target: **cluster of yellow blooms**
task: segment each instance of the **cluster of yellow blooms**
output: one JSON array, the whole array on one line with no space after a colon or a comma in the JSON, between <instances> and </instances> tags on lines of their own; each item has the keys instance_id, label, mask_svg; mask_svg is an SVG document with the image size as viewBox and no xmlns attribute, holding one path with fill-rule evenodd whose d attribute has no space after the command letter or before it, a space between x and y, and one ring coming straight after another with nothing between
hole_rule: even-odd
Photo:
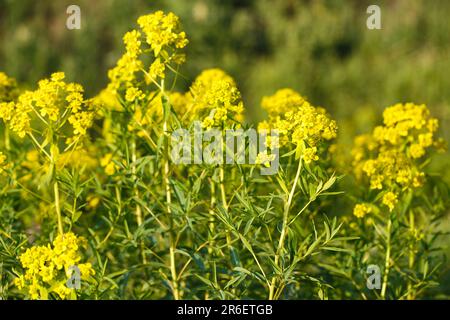
<instances>
[{"instance_id":1,"label":"cluster of yellow blooms","mask_svg":"<svg viewBox=\"0 0 450 320\"><path fill-rule=\"evenodd\" d=\"M26 250L19 258L22 265L25 270L24 274L15 279L15 283L19 289L26 289L31 299L47 299L49 293L56 293L61 299L65 299L71 296L72 290L67 287L66 283L70 276L69 271L74 266L78 267L82 280L87 280L96 273L90 263L80 263L81 257L79 249L86 244L85 239L70 232L56 236L53 242L53 249L50 245L44 246L35 246Z\"/></svg>"},{"instance_id":2,"label":"cluster of yellow blooms","mask_svg":"<svg viewBox=\"0 0 450 320\"><path fill-rule=\"evenodd\" d=\"M266 167L270 167L270 162L275 160L276 157L275 154L268 154L267 151L265 151L257 154L257 156L255 160L255 164L263 165Z\"/></svg>"},{"instance_id":3,"label":"cluster of yellow blooms","mask_svg":"<svg viewBox=\"0 0 450 320\"><path fill-rule=\"evenodd\" d=\"M31 131L30 125L33 113L46 125L58 130L61 128L66 120L73 126L73 135L72 140L80 138L86 134L86 130L91 126L95 115L90 106L86 104L83 98L83 90L82 86L76 83L68 83L64 82L65 75L61 72L52 74L51 78L39 81L38 89L34 91L25 91L18 97L17 102L4 103L0 104L0 117L10 126L11 130L15 132L22 138Z\"/></svg>"},{"instance_id":4,"label":"cluster of yellow blooms","mask_svg":"<svg viewBox=\"0 0 450 320\"><path fill-rule=\"evenodd\" d=\"M185 62L185 55L177 51L184 48L188 43L185 32L181 31L179 18L172 13L164 14L161 10L151 14L139 17L137 22L141 30L133 30L125 34L123 38L125 46L125 53L118 61L116 67L110 70L108 74L110 80L109 89L115 93L118 89L123 89L127 91L127 101L133 101L143 95L139 91L139 80L137 76L137 72L142 72L146 83L156 82L159 78L164 79L166 67L173 68L169 65L173 62L176 66ZM143 60L141 60L141 54L151 53L153 57L151 64L147 69ZM126 89L132 89L132 92Z\"/></svg>"},{"instance_id":5,"label":"cluster of yellow blooms","mask_svg":"<svg viewBox=\"0 0 450 320\"><path fill-rule=\"evenodd\" d=\"M280 147L292 142L296 147L296 158L301 158L307 163L318 160L319 158L318 154L321 143L325 140L330 140L336 137L337 131L337 127L336 122L329 117L325 109L318 107L314 107L299 94L291 89L281 89L271 96L262 98L262 107L269 113L269 119L260 123L257 130L278 130L280 136L279 141ZM271 142L268 141L271 148L278 147Z\"/></svg>"},{"instance_id":6,"label":"cluster of yellow blooms","mask_svg":"<svg viewBox=\"0 0 450 320\"><path fill-rule=\"evenodd\" d=\"M363 218L364 216L372 211L372 208L366 204L362 203L364 204L358 204L354 207L353 214L358 218Z\"/></svg>"},{"instance_id":7,"label":"cluster of yellow blooms","mask_svg":"<svg viewBox=\"0 0 450 320\"><path fill-rule=\"evenodd\" d=\"M186 94L186 103L188 111L194 116L201 117L203 128L220 127L224 128L228 125L242 121L244 108L240 93L233 78L222 70L218 69L207 69L200 73L194 81L190 89L190 92Z\"/></svg>"},{"instance_id":8,"label":"cluster of yellow blooms","mask_svg":"<svg viewBox=\"0 0 450 320\"><path fill-rule=\"evenodd\" d=\"M354 173L358 180L366 176L369 180L370 188L385 191L381 201L385 205L392 211L398 201L399 192L409 188L416 188L423 185L425 176L417 162L421 158L426 154L427 149L434 146L438 147L442 144L441 140L434 137L438 127L438 120L431 117L428 108L424 105L418 105L411 103L397 104L386 109L383 114L383 125L376 127L372 134L361 135L356 138L352 152ZM355 207L354 215L359 216L360 209Z\"/></svg>"},{"instance_id":9,"label":"cluster of yellow blooms","mask_svg":"<svg viewBox=\"0 0 450 320\"><path fill-rule=\"evenodd\" d=\"M206 69L192 82L189 92L184 93L168 91L165 94L174 110L181 118L180 120L189 125L191 121L197 120L201 120L204 128L210 128L214 127L227 128L242 121L244 108L240 93L233 78L222 70L218 69ZM135 106L133 121L128 127L129 131L137 130L141 127L150 124L154 116L161 118L163 109L161 92L151 92L147 94L149 101L145 112L139 104ZM126 92L125 99L130 102L143 99L143 92L130 87ZM139 131L138 135L142 136L142 131Z\"/></svg>"},{"instance_id":10,"label":"cluster of yellow blooms","mask_svg":"<svg viewBox=\"0 0 450 320\"><path fill-rule=\"evenodd\" d=\"M0 72L0 103L8 102L12 101L16 98L18 93L16 80L7 76L4 72Z\"/></svg>"},{"instance_id":11,"label":"cluster of yellow blooms","mask_svg":"<svg viewBox=\"0 0 450 320\"><path fill-rule=\"evenodd\" d=\"M100 165L104 168L106 174L110 176L114 175L116 172L120 167L114 162L113 161L113 154L111 153L109 153L102 157L100 161Z\"/></svg>"},{"instance_id":12,"label":"cluster of yellow blooms","mask_svg":"<svg viewBox=\"0 0 450 320\"><path fill-rule=\"evenodd\" d=\"M180 30L180 25L179 18L174 14L170 12L166 15L161 11L156 11L155 13L139 17L138 22L146 37L146 41L154 52L154 56L158 56L163 51L173 48L180 49L185 47L188 43L185 32Z\"/></svg>"}]
</instances>

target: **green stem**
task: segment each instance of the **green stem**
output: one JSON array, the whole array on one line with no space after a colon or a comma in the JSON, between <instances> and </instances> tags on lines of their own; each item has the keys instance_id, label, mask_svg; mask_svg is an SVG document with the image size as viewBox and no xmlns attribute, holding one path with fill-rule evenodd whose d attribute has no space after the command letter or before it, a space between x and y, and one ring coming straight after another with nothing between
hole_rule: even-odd
<instances>
[{"instance_id":1,"label":"green stem","mask_svg":"<svg viewBox=\"0 0 450 320\"><path fill-rule=\"evenodd\" d=\"M274 263L277 268L279 267L279 262L284 245L285 240L289 223L289 212L295 192L296 187L298 183L299 178L302 167L302 161L300 158L297 170L293 185L290 192L284 207L283 218L283 222L282 229L279 240L277 248L275 255ZM280 294L276 294L275 290L277 286L277 281L276 276L273 276L271 283L269 287L269 300L274 300ZM283 285L280 286L283 287Z\"/></svg>"},{"instance_id":2,"label":"green stem","mask_svg":"<svg viewBox=\"0 0 450 320\"><path fill-rule=\"evenodd\" d=\"M10 151L10 139L9 130L8 126L5 126L4 129L5 129L4 132L5 145L5 149L8 151Z\"/></svg>"},{"instance_id":3,"label":"green stem","mask_svg":"<svg viewBox=\"0 0 450 320\"><path fill-rule=\"evenodd\" d=\"M171 192L169 174L170 176L169 155L169 143L168 128L167 117L164 115L163 129L165 139L164 150L164 162L163 169L164 173L163 176L165 188L166 198L166 208L169 219L169 225L170 229L169 234L170 249L169 247L170 263L170 268L172 281L172 285L173 295L175 300L179 300L181 298L179 288L177 272L176 267L176 258L175 254L176 248L176 237L173 228L174 226L171 208ZM161 80L161 84L160 89L163 96L165 95L164 88L164 80Z\"/></svg>"},{"instance_id":4,"label":"green stem","mask_svg":"<svg viewBox=\"0 0 450 320\"><path fill-rule=\"evenodd\" d=\"M409 264L409 269L412 270L415 261L414 250L414 238L412 238L409 247L409 261L408 266ZM411 233L412 237L414 237L415 226L415 222L414 215L412 211L413 210L409 210L409 221ZM408 282L408 292L407 299L409 300L413 300L414 298L412 281L410 279Z\"/></svg>"},{"instance_id":5,"label":"green stem","mask_svg":"<svg viewBox=\"0 0 450 320\"><path fill-rule=\"evenodd\" d=\"M57 217L58 229L59 234L61 235L64 233L63 228L61 212L60 200L59 185L57 179L57 173L56 175L57 168L56 164L57 160L57 152L55 152L55 148L57 151L57 149L56 145L52 145L50 149L50 153L51 151L50 157L53 174L54 184L53 182L54 196L55 208ZM41 146L38 143L39 147Z\"/></svg>"},{"instance_id":6,"label":"green stem","mask_svg":"<svg viewBox=\"0 0 450 320\"><path fill-rule=\"evenodd\" d=\"M385 267L381 292L381 297L384 301L386 297L386 293L388 282L390 267L391 243L391 234L392 222L390 214L389 213L389 218L387 226L387 231L386 248L385 263Z\"/></svg>"},{"instance_id":7,"label":"green stem","mask_svg":"<svg viewBox=\"0 0 450 320\"><path fill-rule=\"evenodd\" d=\"M60 205L59 192L59 188L58 183L56 180L54 183L54 191L55 207L57 216L58 226L58 231L61 236L64 232L63 231L63 227L61 213Z\"/></svg>"},{"instance_id":8,"label":"green stem","mask_svg":"<svg viewBox=\"0 0 450 320\"><path fill-rule=\"evenodd\" d=\"M225 173L224 172L224 168L220 165L219 171L219 175L221 196L222 204L224 208L228 215L228 211L229 207L228 204L226 197L226 192L224 180ZM231 242L230 230L226 230L226 237L227 245L231 254L232 245Z\"/></svg>"},{"instance_id":9,"label":"green stem","mask_svg":"<svg viewBox=\"0 0 450 320\"><path fill-rule=\"evenodd\" d=\"M211 182L211 192L210 211L209 224L210 234L210 238L208 251L210 255L213 253L214 249L214 241L215 225L214 210L216 205L215 184Z\"/></svg>"},{"instance_id":10,"label":"green stem","mask_svg":"<svg viewBox=\"0 0 450 320\"><path fill-rule=\"evenodd\" d=\"M132 175L135 183L134 192L136 198L139 199L139 191L137 186L136 163L137 159L136 144L136 139L135 135L133 135L131 143L131 156L132 166L131 164ZM143 221L142 209L138 203L136 203L135 213L136 217L136 221L139 228L142 225ZM147 263L147 261L145 253L145 246L144 241L140 241L140 248L143 265Z\"/></svg>"}]
</instances>

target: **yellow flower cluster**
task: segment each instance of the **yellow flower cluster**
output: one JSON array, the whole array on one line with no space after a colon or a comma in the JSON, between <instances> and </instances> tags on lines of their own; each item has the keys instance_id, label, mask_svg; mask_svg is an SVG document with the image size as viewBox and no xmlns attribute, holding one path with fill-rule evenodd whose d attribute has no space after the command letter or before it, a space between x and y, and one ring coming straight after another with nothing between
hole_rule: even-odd
<instances>
[{"instance_id":1,"label":"yellow flower cluster","mask_svg":"<svg viewBox=\"0 0 450 320\"><path fill-rule=\"evenodd\" d=\"M390 191L383 195L382 202L382 203L388 207L390 211L392 211L397 203L398 201L397 195L394 193Z\"/></svg>"},{"instance_id":2,"label":"yellow flower cluster","mask_svg":"<svg viewBox=\"0 0 450 320\"><path fill-rule=\"evenodd\" d=\"M418 105L411 103L397 104L386 109L383 114L383 125L375 127L373 133L359 136L355 139L352 151L352 162L355 175L358 180L368 176L371 189L387 190L382 199L382 203L392 211L398 201L399 192L408 188L416 188L423 185L425 177L417 160L425 156L427 149L442 143L434 137L438 127L438 120L431 117L428 108L424 105Z\"/></svg>"},{"instance_id":3,"label":"yellow flower cluster","mask_svg":"<svg viewBox=\"0 0 450 320\"><path fill-rule=\"evenodd\" d=\"M179 18L174 14L170 12L167 15L160 11L155 12L155 13L139 17L138 23L145 35L146 41L154 52L154 56L158 56L163 49L174 48L180 49L185 47L188 43L185 32L180 30L180 25Z\"/></svg>"},{"instance_id":4,"label":"yellow flower cluster","mask_svg":"<svg viewBox=\"0 0 450 320\"><path fill-rule=\"evenodd\" d=\"M358 218L362 218L368 214L372 211L371 207L366 204L356 204L355 208L354 206L353 214Z\"/></svg>"},{"instance_id":5,"label":"yellow flower cluster","mask_svg":"<svg viewBox=\"0 0 450 320\"><path fill-rule=\"evenodd\" d=\"M270 96L266 96L262 98L261 104L262 108L267 111L270 119L276 118L277 116L296 109L301 106L305 103L305 99L299 94L295 91L289 88L285 88L277 91L274 95Z\"/></svg>"},{"instance_id":6,"label":"yellow flower cluster","mask_svg":"<svg viewBox=\"0 0 450 320\"><path fill-rule=\"evenodd\" d=\"M79 250L86 242L82 237L78 237L74 234L70 232L56 236L53 242L53 247L49 245L45 246L35 246L26 250L19 258L22 266L25 270L24 274L15 279L16 286L20 289L26 289L31 299L47 299L49 293L54 293L62 299L70 297L72 290L65 285L70 276L69 271L74 266L78 267L82 280L87 280L96 273L90 263L80 263L81 257Z\"/></svg>"},{"instance_id":7,"label":"yellow flower cluster","mask_svg":"<svg viewBox=\"0 0 450 320\"><path fill-rule=\"evenodd\" d=\"M17 103L13 102L7 102L0 103L0 117L5 123L9 123L9 127L21 137L23 138L30 130L30 123L31 119L29 114L32 110L30 106L30 102L32 98L30 92L25 92L18 99Z\"/></svg>"},{"instance_id":8,"label":"yellow flower cluster","mask_svg":"<svg viewBox=\"0 0 450 320\"><path fill-rule=\"evenodd\" d=\"M16 80L7 76L4 72L0 72L0 103L14 101L17 97L18 92Z\"/></svg>"},{"instance_id":9,"label":"yellow flower cluster","mask_svg":"<svg viewBox=\"0 0 450 320\"><path fill-rule=\"evenodd\" d=\"M119 166L115 163L113 161L113 154L111 153L109 153L107 154L101 158L100 163L101 166L104 167L105 173L110 176L114 175L119 168Z\"/></svg>"},{"instance_id":10,"label":"yellow flower cluster","mask_svg":"<svg viewBox=\"0 0 450 320\"><path fill-rule=\"evenodd\" d=\"M10 128L22 138L31 131L30 123L32 118L32 112L46 125L57 129L61 128L66 120L73 126L73 139L77 139L85 135L87 130L92 124L94 117L94 113L85 102L83 96L83 90L82 86L76 83L68 83L64 82L65 75L61 72L52 74L51 79L46 79L39 81L37 90L33 91L27 91L19 96L17 102L4 103L0 105L0 116L5 122L9 123Z\"/></svg>"},{"instance_id":11,"label":"yellow flower cluster","mask_svg":"<svg viewBox=\"0 0 450 320\"><path fill-rule=\"evenodd\" d=\"M259 130L271 130L276 129L280 134L279 144L282 146L292 143L296 146L296 158L300 157L307 163L318 160L319 149L323 141L335 138L337 133L337 127L336 122L329 117L324 108L313 106L300 95L291 89L283 89L278 91L273 95L268 97L264 97L262 101L262 106L269 114L269 119L260 123L258 127ZM276 147L270 141L271 147Z\"/></svg>"},{"instance_id":12,"label":"yellow flower cluster","mask_svg":"<svg viewBox=\"0 0 450 320\"><path fill-rule=\"evenodd\" d=\"M257 154L257 156L255 160L255 164L263 165L266 167L270 167L270 162L275 160L276 157L275 154L268 154L267 151L265 151Z\"/></svg>"},{"instance_id":13,"label":"yellow flower cluster","mask_svg":"<svg viewBox=\"0 0 450 320\"><path fill-rule=\"evenodd\" d=\"M126 49L125 53L118 61L115 67L108 72L108 76L110 80L110 83L107 88L114 93L123 86L127 88L132 86L136 79L136 73L143 69L143 62L139 58L141 51L140 47L141 43L140 39L141 33L135 30L128 32L124 35L123 39Z\"/></svg>"},{"instance_id":14,"label":"yellow flower cluster","mask_svg":"<svg viewBox=\"0 0 450 320\"><path fill-rule=\"evenodd\" d=\"M435 143L434 139L434 135L438 128L438 120L431 117L428 108L424 105L416 105L412 103L397 104L386 109L383 114L384 125L376 127L373 133L374 139L383 146L406 148L408 157L416 159L425 155L427 149Z\"/></svg>"},{"instance_id":15,"label":"yellow flower cluster","mask_svg":"<svg viewBox=\"0 0 450 320\"><path fill-rule=\"evenodd\" d=\"M123 40L125 47L125 53L118 61L116 67L110 70L108 74L110 81L109 87L114 93L121 88L127 89L132 87L136 91L140 85L137 73L142 71L146 83L156 82L159 78L164 79L166 67L170 66L172 62L177 65L184 63L185 59L184 54L177 52L188 44L185 32L181 30L179 18L172 13L164 14L161 10L154 13L139 17L137 22L141 30L132 30L124 35ZM152 52L153 58L150 66L147 70L144 62L141 58L141 54ZM128 95L129 99L133 96ZM145 42L148 46L144 46Z\"/></svg>"},{"instance_id":16,"label":"yellow flower cluster","mask_svg":"<svg viewBox=\"0 0 450 320\"><path fill-rule=\"evenodd\" d=\"M145 96L142 91L136 88L132 87L131 87L126 90L125 98L127 100L125 101L132 102L139 100L141 100L146 97Z\"/></svg>"},{"instance_id":17,"label":"yellow flower cluster","mask_svg":"<svg viewBox=\"0 0 450 320\"><path fill-rule=\"evenodd\" d=\"M244 108L240 93L233 78L220 69L207 69L202 72L194 81L188 94L187 101L188 106L187 108L193 117L201 117L203 128L220 127L224 128L227 126L242 121Z\"/></svg>"}]
</instances>

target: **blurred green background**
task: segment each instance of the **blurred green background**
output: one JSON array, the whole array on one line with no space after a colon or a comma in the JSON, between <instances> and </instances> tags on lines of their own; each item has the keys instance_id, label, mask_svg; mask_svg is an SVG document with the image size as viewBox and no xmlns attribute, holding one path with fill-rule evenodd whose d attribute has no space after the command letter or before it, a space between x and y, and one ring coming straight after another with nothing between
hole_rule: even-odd
<instances>
[{"instance_id":1,"label":"blurred green background","mask_svg":"<svg viewBox=\"0 0 450 320\"><path fill-rule=\"evenodd\" d=\"M383 1L341 0L99 0L0 0L0 70L29 85L57 70L65 71L70 79L82 83L89 95L94 95L107 84L107 70L113 66L122 52L122 35L135 26L136 17L159 9L172 11L181 17L183 25L191 41L188 48L188 61L181 71L189 80L178 81L178 89L185 90L193 78L204 68L221 67L235 77L243 94L250 121L256 121L265 116L258 107L261 97L283 87L292 87L310 99L312 103L326 107L339 122L342 140L347 141L357 133L367 132L375 122L380 120L382 109L397 102L426 103L441 122L441 134L449 141L450 103L450 0L397 0ZM382 30L370 30L366 27L367 7L371 4L380 5L382 14ZM66 8L71 4L80 5L82 21L81 30L68 30L65 25L67 17ZM450 181L449 154L441 156L436 165Z\"/></svg>"}]
</instances>

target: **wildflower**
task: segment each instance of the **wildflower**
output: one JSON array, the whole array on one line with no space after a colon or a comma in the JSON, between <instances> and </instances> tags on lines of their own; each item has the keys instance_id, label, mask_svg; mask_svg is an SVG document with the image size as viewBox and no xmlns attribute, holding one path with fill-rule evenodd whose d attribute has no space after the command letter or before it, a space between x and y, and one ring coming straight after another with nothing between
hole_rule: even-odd
<instances>
[{"instance_id":1,"label":"wildflower","mask_svg":"<svg viewBox=\"0 0 450 320\"><path fill-rule=\"evenodd\" d=\"M87 198L87 207L90 209L95 209L99 204L101 200L100 198L94 195L89 195Z\"/></svg>"},{"instance_id":2,"label":"wildflower","mask_svg":"<svg viewBox=\"0 0 450 320\"><path fill-rule=\"evenodd\" d=\"M22 266L25 270L24 274L15 279L15 285L20 289L28 289L28 293L32 299L46 299L46 292L53 292L63 299L68 298L72 292L66 285L67 277L66 271L73 266L78 266L82 279L88 280L92 276L96 274L90 263L80 264L81 256L78 250L87 243L82 237L78 237L74 234L70 232L56 237L51 245L41 246L35 246L28 249L19 257Z\"/></svg>"},{"instance_id":3,"label":"wildflower","mask_svg":"<svg viewBox=\"0 0 450 320\"><path fill-rule=\"evenodd\" d=\"M91 127L93 123L94 117L94 113L93 113L89 111L82 111L84 112L79 112L71 115L68 119L69 123L73 125L73 131L74 135L80 137L86 135L87 131L87 129Z\"/></svg>"},{"instance_id":4,"label":"wildflower","mask_svg":"<svg viewBox=\"0 0 450 320\"><path fill-rule=\"evenodd\" d=\"M259 153L258 154L255 161L255 164L260 164L265 166L266 167L270 167L270 162L274 160L275 160L276 157L275 154L272 154L268 155L266 151Z\"/></svg>"},{"instance_id":5,"label":"wildflower","mask_svg":"<svg viewBox=\"0 0 450 320\"><path fill-rule=\"evenodd\" d=\"M288 88L278 90L275 94L271 96L267 96L263 97L261 104L262 108L267 111L270 117L273 117L296 109L302 106L305 100L302 96L293 90Z\"/></svg>"},{"instance_id":6,"label":"wildflower","mask_svg":"<svg viewBox=\"0 0 450 320\"><path fill-rule=\"evenodd\" d=\"M125 45L127 54L131 57L136 58L140 55L142 51L141 48L141 43L140 39L142 35L139 31L135 30L126 33L123 38L123 41Z\"/></svg>"},{"instance_id":7,"label":"wildflower","mask_svg":"<svg viewBox=\"0 0 450 320\"><path fill-rule=\"evenodd\" d=\"M134 87L130 87L132 88L128 88L126 91L125 99L129 102L133 102L136 100L140 100L144 98L145 96L142 92L142 91Z\"/></svg>"},{"instance_id":8,"label":"wildflower","mask_svg":"<svg viewBox=\"0 0 450 320\"><path fill-rule=\"evenodd\" d=\"M336 137L337 127L336 122L329 117L323 108L313 106L296 92L291 89L281 89L272 96L264 97L262 103L263 108L267 110L269 114L269 119L258 124L258 130L266 130L274 129L278 130L281 136L279 142L281 146L292 144L296 147L296 158L302 158L307 163L318 160L319 149L323 143Z\"/></svg>"},{"instance_id":9,"label":"wildflower","mask_svg":"<svg viewBox=\"0 0 450 320\"><path fill-rule=\"evenodd\" d=\"M16 99L18 94L17 85L16 80L7 76L4 72L0 72L0 103L5 102L10 102Z\"/></svg>"},{"instance_id":10,"label":"wildflower","mask_svg":"<svg viewBox=\"0 0 450 320\"><path fill-rule=\"evenodd\" d=\"M16 103L12 102L6 103L0 103L0 117L4 122L9 124L9 126L13 132L17 133L18 136L22 138L31 130L30 126L31 118L29 114L32 110L31 106L32 98L32 92L24 92L18 99Z\"/></svg>"},{"instance_id":11,"label":"wildflower","mask_svg":"<svg viewBox=\"0 0 450 320\"><path fill-rule=\"evenodd\" d=\"M149 76L152 78L150 79L156 80L159 78L165 79L165 64L160 62L162 61L158 58L150 65Z\"/></svg>"},{"instance_id":12,"label":"wildflower","mask_svg":"<svg viewBox=\"0 0 450 320\"><path fill-rule=\"evenodd\" d=\"M116 170L117 172L118 167L112 160L113 154L111 153L109 153L102 157L100 161L100 165L105 168L105 173L110 176L115 174Z\"/></svg>"},{"instance_id":13,"label":"wildflower","mask_svg":"<svg viewBox=\"0 0 450 320\"><path fill-rule=\"evenodd\" d=\"M125 53L118 61L115 67L108 72L110 83L107 88L115 94L120 90L138 86L143 75L148 85L159 78L164 79L166 67L169 63L182 64L185 60L185 56L178 51L185 47L188 43L185 32L181 30L179 18L172 13L164 14L161 10L157 12L139 17L137 21L141 30L132 30L124 35L123 40L125 47ZM142 54L151 53L151 62L148 68L147 59L141 59Z\"/></svg>"},{"instance_id":14,"label":"wildflower","mask_svg":"<svg viewBox=\"0 0 450 320\"><path fill-rule=\"evenodd\" d=\"M159 55L161 51L169 47L174 48L184 48L188 42L185 32L180 30L180 25L179 18L172 13L165 14L161 11L154 12L155 13L139 17L137 22L145 34L146 41L154 52L155 57Z\"/></svg>"},{"instance_id":15,"label":"wildflower","mask_svg":"<svg viewBox=\"0 0 450 320\"><path fill-rule=\"evenodd\" d=\"M82 280L88 280L90 277L95 275L95 271L92 267L91 263L85 263L83 264L78 264L77 267L79 268Z\"/></svg>"},{"instance_id":16,"label":"wildflower","mask_svg":"<svg viewBox=\"0 0 450 320\"><path fill-rule=\"evenodd\" d=\"M364 216L368 214L372 211L371 207L365 204L356 204L355 208L354 206L353 214L358 218L363 218Z\"/></svg>"},{"instance_id":17,"label":"wildflower","mask_svg":"<svg viewBox=\"0 0 450 320\"><path fill-rule=\"evenodd\" d=\"M0 104L0 116L18 136L22 138L31 131L30 125L33 113L40 119L45 126L50 126L59 130L63 127L67 116L68 122L73 126L73 135L72 140L77 140L86 134L86 130L93 124L94 113L85 102L83 96L83 89L81 85L74 83L68 83L64 82L65 76L63 72L59 72L51 75L51 79L44 79L39 82L37 90L24 92L18 97L17 102L4 103Z\"/></svg>"},{"instance_id":18,"label":"wildflower","mask_svg":"<svg viewBox=\"0 0 450 320\"><path fill-rule=\"evenodd\" d=\"M438 127L438 123L437 119L431 117L429 110L425 105L418 105L411 103L405 104L396 104L387 108L383 113L383 126L378 126L373 133L374 138L382 145L388 144L392 147L399 147L403 144L407 144L411 146L410 153L411 158L421 158L425 153L425 149L433 144L433 136Z\"/></svg>"},{"instance_id":19,"label":"wildflower","mask_svg":"<svg viewBox=\"0 0 450 320\"><path fill-rule=\"evenodd\" d=\"M397 196L396 194L390 191L386 193L385 193L382 199L382 203L388 207L390 211L392 211L398 201Z\"/></svg>"},{"instance_id":20,"label":"wildflower","mask_svg":"<svg viewBox=\"0 0 450 320\"><path fill-rule=\"evenodd\" d=\"M113 93L117 93L117 90L124 86L125 87L133 86L133 83L136 78L136 73L143 68L143 64L140 60L133 56L128 54L124 54L118 61L115 67L108 71L108 78L110 79L110 83L108 86L108 90L112 91Z\"/></svg>"},{"instance_id":21,"label":"wildflower","mask_svg":"<svg viewBox=\"0 0 450 320\"><path fill-rule=\"evenodd\" d=\"M425 156L429 148L435 146L438 139L433 138L438 126L438 121L430 116L428 108L424 105L417 105L410 103L405 104L397 104L386 109L383 114L383 125L376 127L372 134L361 136L355 140L355 145L352 151L354 172L357 178L361 179L364 174L369 178L371 189L383 189L394 190L398 188L417 188L423 185L426 176L421 170L421 166L417 161ZM391 194L386 194L386 204L391 210L396 203Z\"/></svg>"},{"instance_id":22,"label":"wildflower","mask_svg":"<svg viewBox=\"0 0 450 320\"><path fill-rule=\"evenodd\" d=\"M422 157L425 153L425 151L423 147L419 144L412 144L409 149L410 154L412 158L418 158Z\"/></svg>"},{"instance_id":23,"label":"wildflower","mask_svg":"<svg viewBox=\"0 0 450 320\"><path fill-rule=\"evenodd\" d=\"M202 118L204 128L210 128L214 126L222 127L238 123L242 120L242 116L244 109L240 93L233 78L220 69L209 69L202 72L195 80L190 88L191 104L188 108L192 116L198 116Z\"/></svg>"},{"instance_id":24,"label":"wildflower","mask_svg":"<svg viewBox=\"0 0 450 320\"><path fill-rule=\"evenodd\" d=\"M305 162L306 163L311 163L312 161L316 161L320 158L317 155L317 147L313 147L311 148L305 148L302 155Z\"/></svg>"}]
</instances>

